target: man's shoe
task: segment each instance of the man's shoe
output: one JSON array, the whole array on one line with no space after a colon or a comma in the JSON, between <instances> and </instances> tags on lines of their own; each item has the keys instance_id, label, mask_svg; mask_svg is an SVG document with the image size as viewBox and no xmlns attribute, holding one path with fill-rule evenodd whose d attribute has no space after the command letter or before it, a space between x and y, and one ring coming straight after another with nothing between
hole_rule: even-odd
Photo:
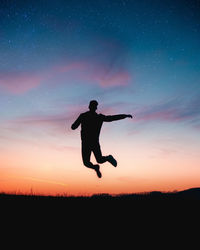
<instances>
[{"instance_id":1,"label":"man's shoe","mask_svg":"<svg viewBox=\"0 0 200 250\"><path fill-rule=\"evenodd\" d=\"M99 169L100 168L99 165L95 165L95 169L93 170L95 170L98 177L101 178L102 176L102 175Z\"/></svg>"},{"instance_id":2,"label":"man's shoe","mask_svg":"<svg viewBox=\"0 0 200 250\"><path fill-rule=\"evenodd\" d=\"M107 161L110 162L115 168L117 166L117 162L112 155L109 155Z\"/></svg>"}]
</instances>

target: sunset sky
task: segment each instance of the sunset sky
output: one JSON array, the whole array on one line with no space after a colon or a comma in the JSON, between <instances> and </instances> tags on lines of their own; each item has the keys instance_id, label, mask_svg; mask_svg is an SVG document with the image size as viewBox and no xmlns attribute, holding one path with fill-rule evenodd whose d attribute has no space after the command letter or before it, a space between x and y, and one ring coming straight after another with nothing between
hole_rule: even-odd
<instances>
[{"instance_id":1,"label":"sunset sky","mask_svg":"<svg viewBox=\"0 0 200 250\"><path fill-rule=\"evenodd\" d=\"M42 194L90 195L96 193L109 193L113 194L151 191L155 190L170 191L200 186L200 0L192 0L58 0L54 1L48 0L0 0L0 153L0 192L16 192ZM96 99L99 103L98 112L106 115L123 114L132 114L134 118L108 123L104 123L100 139L103 155L111 154L119 161L116 169L108 163L101 165L102 179L97 178L95 172L83 166L80 149L80 128L74 131L71 130L71 125L80 113L87 111L90 99ZM91 160L95 162L93 155Z\"/></svg>"}]
</instances>

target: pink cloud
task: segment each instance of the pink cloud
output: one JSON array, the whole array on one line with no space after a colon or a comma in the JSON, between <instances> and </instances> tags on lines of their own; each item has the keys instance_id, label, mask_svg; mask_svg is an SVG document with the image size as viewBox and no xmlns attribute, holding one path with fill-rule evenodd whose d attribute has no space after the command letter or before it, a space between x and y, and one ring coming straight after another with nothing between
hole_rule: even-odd
<instances>
[{"instance_id":1,"label":"pink cloud","mask_svg":"<svg viewBox=\"0 0 200 250\"><path fill-rule=\"evenodd\" d=\"M31 74L23 72L22 73L16 72L11 72L7 73L0 73L0 87L6 91L13 94L21 94L26 92L30 90L39 86L44 78L44 76L35 74Z\"/></svg>"},{"instance_id":2,"label":"pink cloud","mask_svg":"<svg viewBox=\"0 0 200 250\"><path fill-rule=\"evenodd\" d=\"M99 80L99 84L103 87L122 86L124 86L128 84L131 78L131 77L129 73L124 71L124 72L122 71L120 72L115 73L111 76L105 77L105 79Z\"/></svg>"},{"instance_id":3,"label":"pink cloud","mask_svg":"<svg viewBox=\"0 0 200 250\"><path fill-rule=\"evenodd\" d=\"M40 129L38 130L44 129L47 133L52 134L62 134L71 132L71 125L78 116L81 113L87 110L87 106L78 105L76 106L68 106L65 111L61 113L47 114L40 114L32 115L32 114L20 117L14 118L7 122L6 126L11 130L18 133L19 131L23 131L36 128Z\"/></svg>"},{"instance_id":4,"label":"pink cloud","mask_svg":"<svg viewBox=\"0 0 200 250\"><path fill-rule=\"evenodd\" d=\"M135 115L135 121L143 122L150 121L160 121L175 122L179 122L184 121L188 122L194 126L196 126L199 119L200 104L199 97L200 96L198 96L186 103L182 102L179 100L175 99L159 103L155 105L153 105L149 107L144 107L138 110L137 111Z\"/></svg>"},{"instance_id":5,"label":"pink cloud","mask_svg":"<svg viewBox=\"0 0 200 250\"><path fill-rule=\"evenodd\" d=\"M52 78L58 76L59 74L82 70L84 68L84 64L77 62L78 63L73 63L66 65L61 65L39 72L8 72L0 72L0 87L4 90L10 93L15 94L22 94L40 86L40 85L45 83Z\"/></svg>"},{"instance_id":6,"label":"pink cloud","mask_svg":"<svg viewBox=\"0 0 200 250\"><path fill-rule=\"evenodd\" d=\"M176 110L165 110L161 111L151 111L142 113L137 115L136 121L154 121L158 120L163 121L176 121L181 119L182 118L178 117L178 114Z\"/></svg>"},{"instance_id":7,"label":"pink cloud","mask_svg":"<svg viewBox=\"0 0 200 250\"><path fill-rule=\"evenodd\" d=\"M12 124L13 130L27 130L35 128L39 128L41 130L45 129L46 132L51 134L54 133L58 134L62 133L62 134L68 131L67 127L68 128L72 122L72 116L67 114L63 113L62 114L44 115L32 115L24 117L20 117L11 122L13 123Z\"/></svg>"},{"instance_id":8,"label":"pink cloud","mask_svg":"<svg viewBox=\"0 0 200 250\"><path fill-rule=\"evenodd\" d=\"M79 61L69 64L65 65L61 65L57 67L53 70L55 75L65 73L74 73L73 77L79 80L85 81L89 83L90 84L95 84L99 85L104 88L106 87L123 86L127 85L130 81L131 80L131 76L129 72L124 70L125 69L120 69L113 71L109 69L109 67L100 63L89 61L91 60L87 60L83 61ZM67 75L66 78L67 80Z\"/></svg>"},{"instance_id":9,"label":"pink cloud","mask_svg":"<svg viewBox=\"0 0 200 250\"><path fill-rule=\"evenodd\" d=\"M101 86L102 88L118 86L124 86L128 84L131 80L131 76L129 72L123 69L112 70L107 66L100 63L90 61L89 59L84 61L77 61L56 66L40 72L0 72L0 88L10 93L15 94L24 94L32 89L36 88L42 84L48 84L48 81L53 80L56 84L60 84L59 81L56 81L56 78L62 76L66 83L73 81L74 78L82 83L95 84Z\"/></svg>"},{"instance_id":10,"label":"pink cloud","mask_svg":"<svg viewBox=\"0 0 200 250\"><path fill-rule=\"evenodd\" d=\"M59 65L55 67L54 68L52 74L66 73L70 71L82 71L84 70L89 66L87 62L79 61L75 61L77 62L73 62L68 64Z\"/></svg>"}]
</instances>

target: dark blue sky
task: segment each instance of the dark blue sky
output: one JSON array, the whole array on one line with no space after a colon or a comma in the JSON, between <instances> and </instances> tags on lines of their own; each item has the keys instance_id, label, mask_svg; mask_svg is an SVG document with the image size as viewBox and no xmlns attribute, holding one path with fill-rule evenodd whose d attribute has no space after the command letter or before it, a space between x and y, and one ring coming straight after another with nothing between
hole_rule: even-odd
<instances>
[{"instance_id":1,"label":"dark blue sky","mask_svg":"<svg viewBox=\"0 0 200 250\"><path fill-rule=\"evenodd\" d=\"M64 56L63 51L69 56L77 59L81 56L87 56L93 53L93 49L98 46L99 40L104 39L113 40L119 43L123 49L123 53L130 53L133 52L145 57L144 53L150 53L156 50L162 50L172 60L180 59L183 60L189 60L194 56L198 61L197 54L199 54L200 18L200 4L198 0L185 1L169 0L161 1L157 0L149 1L124 1L120 0L112 1L79 1L22 1L1 1L0 6L1 49L3 56L1 59L1 67L6 68L14 67L15 60L20 59L20 64L24 67L33 66L39 63L44 66L51 60L58 60ZM36 56L35 61L30 62L29 56ZM10 59L13 54L15 56L14 61Z\"/></svg>"}]
</instances>

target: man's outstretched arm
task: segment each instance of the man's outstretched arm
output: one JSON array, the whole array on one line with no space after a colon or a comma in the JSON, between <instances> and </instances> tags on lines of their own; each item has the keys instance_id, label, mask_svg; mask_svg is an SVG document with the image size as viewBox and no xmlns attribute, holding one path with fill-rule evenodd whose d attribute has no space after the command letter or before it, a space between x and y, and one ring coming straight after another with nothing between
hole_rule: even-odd
<instances>
[{"instance_id":1,"label":"man's outstretched arm","mask_svg":"<svg viewBox=\"0 0 200 250\"><path fill-rule=\"evenodd\" d=\"M129 115L125 114L118 114L120 115L115 115L105 116L104 119L105 122L110 122L123 119L128 118L132 118L132 115L128 114Z\"/></svg>"},{"instance_id":2,"label":"man's outstretched arm","mask_svg":"<svg viewBox=\"0 0 200 250\"><path fill-rule=\"evenodd\" d=\"M79 127L79 126L81 122L81 114L73 124L72 123L71 129L74 130Z\"/></svg>"}]
</instances>

